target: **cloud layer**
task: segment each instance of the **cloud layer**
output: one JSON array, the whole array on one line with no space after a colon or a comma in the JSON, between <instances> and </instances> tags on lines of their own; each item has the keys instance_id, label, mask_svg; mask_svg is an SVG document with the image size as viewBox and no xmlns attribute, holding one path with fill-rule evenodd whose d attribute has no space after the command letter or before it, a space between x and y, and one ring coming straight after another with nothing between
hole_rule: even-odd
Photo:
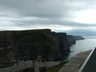
<instances>
[{"instance_id":1,"label":"cloud layer","mask_svg":"<svg viewBox=\"0 0 96 72\"><path fill-rule=\"evenodd\" d=\"M17 30L32 29L49 28L55 31L70 30L86 30L90 29L95 31L96 26L96 22L95 20L96 16L95 11L96 13L96 1L94 0L0 0L0 30Z\"/></svg>"}]
</instances>

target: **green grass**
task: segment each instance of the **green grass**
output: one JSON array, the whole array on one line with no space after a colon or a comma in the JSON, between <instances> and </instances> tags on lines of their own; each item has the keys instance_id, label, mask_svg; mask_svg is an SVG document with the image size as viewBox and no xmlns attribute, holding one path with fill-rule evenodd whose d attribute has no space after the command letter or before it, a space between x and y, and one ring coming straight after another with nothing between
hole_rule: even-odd
<instances>
[{"instance_id":1,"label":"green grass","mask_svg":"<svg viewBox=\"0 0 96 72\"><path fill-rule=\"evenodd\" d=\"M9 65L9 62L7 61L0 61L0 68L3 68Z\"/></svg>"},{"instance_id":2,"label":"green grass","mask_svg":"<svg viewBox=\"0 0 96 72\"><path fill-rule=\"evenodd\" d=\"M56 66L49 68L48 68L46 72L58 72L64 65L65 64L69 61L65 61L67 62L60 62L60 64Z\"/></svg>"},{"instance_id":3,"label":"green grass","mask_svg":"<svg viewBox=\"0 0 96 72\"><path fill-rule=\"evenodd\" d=\"M0 65L0 69L1 68L7 67L4 65Z\"/></svg>"}]
</instances>

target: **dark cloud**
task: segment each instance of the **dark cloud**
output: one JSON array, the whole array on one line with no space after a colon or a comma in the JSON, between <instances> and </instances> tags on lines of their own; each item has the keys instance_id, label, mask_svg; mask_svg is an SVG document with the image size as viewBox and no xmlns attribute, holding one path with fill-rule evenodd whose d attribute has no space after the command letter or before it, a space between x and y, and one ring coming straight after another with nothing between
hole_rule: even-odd
<instances>
[{"instance_id":1,"label":"dark cloud","mask_svg":"<svg viewBox=\"0 0 96 72\"><path fill-rule=\"evenodd\" d=\"M83 2L79 2L75 0L76 1L72 0L74 1L70 0L69 1L65 0L18 0L20 1L14 0L5 0L7 1L3 0L0 0L0 6L3 6L1 7L6 9L4 10L9 10L10 12L10 10L14 12L20 13L20 15L24 16L28 16L26 15L31 16L29 15L34 16L43 17L47 17L51 16L52 17L57 17L55 16L59 17L62 16L60 17L68 15L69 10L70 12L73 11L79 10L85 8L83 5L83 7L79 5L83 4L81 3Z\"/></svg>"}]
</instances>

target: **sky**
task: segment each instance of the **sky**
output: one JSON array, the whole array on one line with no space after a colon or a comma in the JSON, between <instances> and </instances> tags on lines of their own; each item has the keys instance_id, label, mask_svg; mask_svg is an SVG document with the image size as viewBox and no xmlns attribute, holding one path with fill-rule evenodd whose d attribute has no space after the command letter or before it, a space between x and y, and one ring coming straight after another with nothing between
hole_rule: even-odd
<instances>
[{"instance_id":1,"label":"sky","mask_svg":"<svg viewBox=\"0 0 96 72\"><path fill-rule=\"evenodd\" d=\"M46 29L44 28L51 29L52 31L59 32L65 32L69 34L78 35L96 35L96 0L0 0L0 30L21 30L38 29Z\"/></svg>"}]
</instances>

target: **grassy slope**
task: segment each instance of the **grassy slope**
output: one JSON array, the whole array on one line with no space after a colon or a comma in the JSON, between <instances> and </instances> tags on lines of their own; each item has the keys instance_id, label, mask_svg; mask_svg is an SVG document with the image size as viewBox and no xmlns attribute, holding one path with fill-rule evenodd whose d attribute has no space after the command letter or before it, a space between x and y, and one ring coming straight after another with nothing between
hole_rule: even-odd
<instances>
[{"instance_id":1,"label":"grassy slope","mask_svg":"<svg viewBox=\"0 0 96 72\"><path fill-rule=\"evenodd\" d=\"M67 62L62 62L58 65L51 68L46 71L47 72L58 72L64 65L65 64L69 61L65 61Z\"/></svg>"}]
</instances>

